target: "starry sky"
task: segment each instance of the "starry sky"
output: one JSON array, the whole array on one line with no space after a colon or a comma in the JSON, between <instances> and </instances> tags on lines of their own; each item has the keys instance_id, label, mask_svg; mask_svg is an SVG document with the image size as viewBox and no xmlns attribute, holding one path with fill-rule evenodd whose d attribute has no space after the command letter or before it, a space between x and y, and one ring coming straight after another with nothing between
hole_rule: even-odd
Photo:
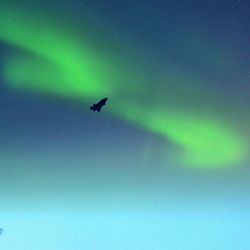
<instances>
[{"instance_id":1,"label":"starry sky","mask_svg":"<svg viewBox=\"0 0 250 250\"><path fill-rule=\"evenodd\" d=\"M35 1L1 0L0 8L0 227L4 230L0 236L0 248L7 250L113 250L197 250L248 250L250 246L248 238L250 231L250 179L249 158L250 138L249 134L250 88L250 54L249 49L250 35L250 3L245 0L177 0L155 1L147 0L129 1L73 0ZM89 106L104 97L108 97L108 103L99 114L90 111Z\"/></svg>"}]
</instances>

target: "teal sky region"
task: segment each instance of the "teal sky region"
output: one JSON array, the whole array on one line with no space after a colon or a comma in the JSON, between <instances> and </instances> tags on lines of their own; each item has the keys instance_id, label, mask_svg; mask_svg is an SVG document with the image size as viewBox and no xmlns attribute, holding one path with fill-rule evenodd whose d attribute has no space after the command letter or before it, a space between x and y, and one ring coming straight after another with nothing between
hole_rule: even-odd
<instances>
[{"instance_id":1,"label":"teal sky region","mask_svg":"<svg viewBox=\"0 0 250 250\"><path fill-rule=\"evenodd\" d=\"M0 209L0 228L4 228L4 234L0 236L4 249L12 249L15 236L22 249L40 249L35 245L39 238L32 227L43 217L42 227L49 227L54 219L46 249L63 249L70 242L79 242L78 248L103 249L117 249L123 245L124 249L180 249L182 245L174 244L173 237L165 238L167 232L178 235L189 249L234 249L235 244L240 241L239 249L249 249L244 237L248 232L248 228L249 190L249 94L250 68L248 48L250 22L248 17L249 5L246 1L179 1L116 1L17 1L4 0L0 4L0 168L0 193L4 202ZM70 234L69 240L59 240L56 228L63 223L78 230L83 227L84 222L91 227L88 234L96 234L96 242L88 236L81 241L77 232L65 230L62 235ZM100 114L90 112L89 105L106 96L110 99ZM216 233L210 234L206 240L201 234L199 240L192 237L189 230L196 224L205 235L214 226ZM25 240L28 230L34 237L34 244ZM138 227L133 229L133 216L138 213ZM110 233L104 245L103 238L106 228ZM17 229L23 224L24 232L17 236ZM242 235L237 228L238 221L242 222ZM228 235L232 236L228 243L221 245ZM33 217L30 221L25 219L30 213ZM215 218L220 217L221 225L217 224ZM55 211L60 211L60 216L56 218ZM12 217L17 218L15 226L12 221ZM221 228L224 223L228 225L226 229ZM123 240L132 244L122 244ZM192 215L193 220L186 219ZM165 225L171 219L172 223Z\"/></svg>"}]
</instances>

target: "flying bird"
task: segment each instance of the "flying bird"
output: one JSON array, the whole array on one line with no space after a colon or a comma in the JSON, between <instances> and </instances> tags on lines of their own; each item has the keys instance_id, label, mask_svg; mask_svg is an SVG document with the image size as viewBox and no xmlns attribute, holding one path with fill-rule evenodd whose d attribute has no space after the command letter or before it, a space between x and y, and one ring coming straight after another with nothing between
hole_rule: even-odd
<instances>
[{"instance_id":1,"label":"flying bird","mask_svg":"<svg viewBox=\"0 0 250 250\"><path fill-rule=\"evenodd\" d=\"M90 110L93 110L95 112L96 111L100 112L103 106L106 105L107 100L108 98L107 97L102 99L96 104L94 102L93 104L90 108Z\"/></svg>"}]
</instances>

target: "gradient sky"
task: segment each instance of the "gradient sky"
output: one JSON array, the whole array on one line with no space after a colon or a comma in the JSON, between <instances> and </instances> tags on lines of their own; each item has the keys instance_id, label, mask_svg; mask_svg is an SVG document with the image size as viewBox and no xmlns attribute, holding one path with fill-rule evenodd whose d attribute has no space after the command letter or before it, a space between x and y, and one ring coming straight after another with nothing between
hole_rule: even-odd
<instances>
[{"instance_id":1,"label":"gradient sky","mask_svg":"<svg viewBox=\"0 0 250 250\"><path fill-rule=\"evenodd\" d=\"M170 250L249 250L250 218L250 179L249 158L250 62L249 44L250 40L250 3L244 0L136 1L67 0L55 1L2 0L0 5L0 227L4 230L0 238L0 248L7 250L89 250ZM91 104L106 96L110 98L100 114L88 110Z\"/></svg>"}]
</instances>

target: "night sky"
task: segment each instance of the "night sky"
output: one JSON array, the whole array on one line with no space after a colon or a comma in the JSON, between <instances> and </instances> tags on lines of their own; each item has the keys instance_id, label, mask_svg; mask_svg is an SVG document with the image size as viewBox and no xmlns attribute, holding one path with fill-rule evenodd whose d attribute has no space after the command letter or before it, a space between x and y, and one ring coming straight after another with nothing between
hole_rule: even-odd
<instances>
[{"instance_id":1,"label":"night sky","mask_svg":"<svg viewBox=\"0 0 250 250\"><path fill-rule=\"evenodd\" d=\"M249 154L250 142L250 2L246 0L169 0L163 1L77 0L39 0L35 1L1 0L0 7L0 226L3 230L0 236L0 249L7 250L212 250L250 250L250 158ZM100 113L92 112L88 107L105 97L109 98L107 104Z\"/></svg>"}]
</instances>

